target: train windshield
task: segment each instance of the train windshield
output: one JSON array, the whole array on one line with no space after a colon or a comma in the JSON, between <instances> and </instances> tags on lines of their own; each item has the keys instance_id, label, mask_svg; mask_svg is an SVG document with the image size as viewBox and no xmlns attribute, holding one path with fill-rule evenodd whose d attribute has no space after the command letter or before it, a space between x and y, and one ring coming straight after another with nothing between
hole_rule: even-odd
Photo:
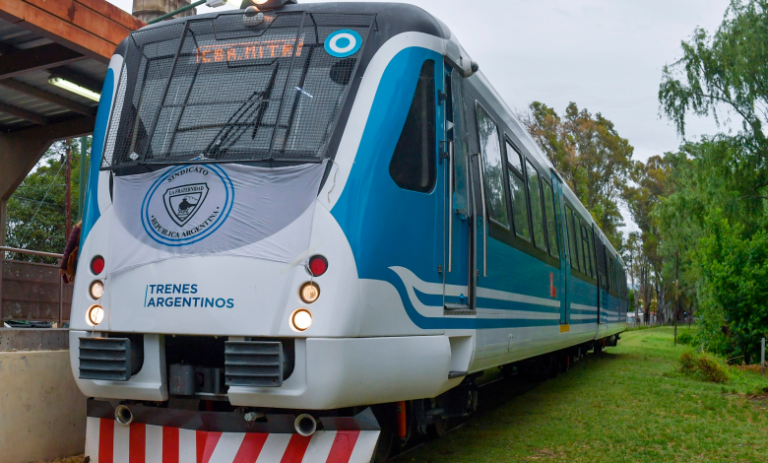
<instances>
[{"instance_id":1,"label":"train windshield","mask_svg":"<svg viewBox=\"0 0 768 463\"><path fill-rule=\"evenodd\" d=\"M328 144L357 69L363 46L373 22L373 16L296 13L250 17L237 13L149 28L131 34L114 101L102 165L106 169L145 164L175 164L223 162L285 161L320 162L327 154Z\"/></svg>"}]
</instances>

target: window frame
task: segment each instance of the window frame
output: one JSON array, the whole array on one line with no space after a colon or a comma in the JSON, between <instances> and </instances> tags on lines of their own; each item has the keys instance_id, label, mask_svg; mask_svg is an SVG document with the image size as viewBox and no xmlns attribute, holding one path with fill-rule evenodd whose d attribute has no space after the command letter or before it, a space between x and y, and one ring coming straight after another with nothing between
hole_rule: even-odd
<instances>
[{"instance_id":1,"label":"window frame","mask_svg":"<svg viewBox=\"0 0 768 463\"><path fill-rule=\"evenodd\" d=\"M527 159L505 133L504 139L505 161L507 170L508 184L511 180L511 176L516 175L517 179L522 181L525 198L525 206L527 213L527 223L529 238L527 239L518 233L517 226L515 223L514 207L511 198L511 190L509 203L510 209L510 215L512 218L512 232L515 239L519 239L531 247L536 248L534 242L534 237L532 225L528 180L525 170L525 166ZM522 172L509 161L509 147L517 155L522 167Z\"/></svg>"},{"instance_id":2,"label":"window frame","mask_svg":"<svg viewBox=\"0 0 768 463\"><path fill-rule=\"evenodd\" d=\"M542 187L542 176L538 169L529 159L525 159L526 178L528 185L528 199L530 223L530 227L532 231L532 239L534 246L538 248L539 250L549 254L549 249L547 229L545 209ZM543 248L538 246L535 229L533 209L532 192L530 183L531 177L531 169L533 169L538 180L538 190L539 206L541 214L542 223L541 223L543 238Z\"/></svg>"},{"instance_id":3,"label":"window frame","mask_svg":"<svg viewBox=\"0 0 768 463\"><path fill-rule=\"evenodd\" d=\"M388 165L388 170L390 177L397 187L405 191L429 195L434 192L438 182L438 163L437 159L438 153L438 112L437 107L438 101L438 88L439 82L437 78L438 65L443 65L430 57L422 62L413 96L404 123ZM427 133L428 142L434 142L427 157L420 153L421 160L427 159L428 187L413 188L413 185L407 185L393 174L393 169L399 174L403 167L396 165L402 162L402 156L398 158L399 150L408 125L408 121L419 93L422 77L425 73L425 68L430 61L432 65L432 91L431 99L427 97L427 117L434 116L431 133Z\"/></svg>"},{"instance_id":4,"label":"window frame","mask_svg":"<svg viewBox=\"0 0 768 463\"><path fill-rule=\"evenodd\" d=\"M571 267L571 269L580 272L580 259L578 251L577 241L575 241L577 238L574 228L574 213L573 208L567 198L565 202L566 227L568 235L569 258Z\"/></svg>"},{"instance_id":5,"label":"window frame","mask_svg":"<svg viewBox=\"0 0 768 463\"><path fill-rule=\"evenodd\" d=\"M510 213L511 211L508 186L507 184L508 180L505 165L507 161L504 157L506 153L504 151L502 131L498 122L483 105L479 100L475 100L475 126L479 148L479 154L480 162L479 169L482 169L482 181L486 181L485 161L485 157L483 153L480 128L479 113L481 110L496 127L497 142L499 143L499 148L502 173L502 185L507 216L508 225L503 224L491 217L489 212L487 220L508 231L514 229L513 220ZM490 211L489 202L489 196L487 190L486 185L482 185L485 190L486 211Z\"/></svg>"},{"instance_id":6,"label":"window frame","mask_svg":"<svg viewBox=\"0 0 768 463\"><path fill-rule=\"evenodd\" d=\"M545 219L547 239L549 244L549 256L559 260L561 257L559 239L559 234L558 225L560 221L556 213L555 194L554 187L551 182L543 178L543 183L544 209L546 214ZM550 194L552 210L547 212L547 196L546 194L547 188ZM554 225L554 230L549 230L549 214L552 214L552 221ZM552 233L554 233L555 243L555 247L552 246Z\"/></svg>"}]
</instances>

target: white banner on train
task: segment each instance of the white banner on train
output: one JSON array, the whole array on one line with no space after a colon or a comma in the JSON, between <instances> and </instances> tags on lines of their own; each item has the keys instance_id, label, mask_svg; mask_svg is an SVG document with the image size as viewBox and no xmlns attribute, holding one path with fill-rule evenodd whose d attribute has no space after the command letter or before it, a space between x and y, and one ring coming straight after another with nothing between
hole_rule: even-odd
<instances>
[{"instance_id":1,"label":"white banner on train","mask_svg":"<svg viewBox=\"0 0 768 463\"><path fill-rule=\"evenodd\" d=\"M203 164L175 166L149 173L114 177L114 219L111 224L110 249L107 272L111 274L124 269L171 258L205 255L224 255L250 257L289 263L309 247L310 231L317 195L326 163L272 168L229 164Z\"/></svg>"}]
</instances>

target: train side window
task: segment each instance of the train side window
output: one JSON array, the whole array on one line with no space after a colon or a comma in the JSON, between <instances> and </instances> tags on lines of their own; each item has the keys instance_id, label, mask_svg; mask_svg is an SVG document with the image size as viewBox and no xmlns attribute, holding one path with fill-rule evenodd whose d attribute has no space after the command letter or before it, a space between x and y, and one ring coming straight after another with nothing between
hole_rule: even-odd
<instances>
[{"instance_id":1,"label":"train side window","mask_svg":"<svg viewBox=\"0 0 768 463\"><path fill-rule=\"evenodd\" d=\"M481 150L485 192L490 219L508 229L509 224L504 177L503 164L498 127L488 114L478 104L477 109L477 120Z\"/></svg>"},{"instance_id":2,"label":"train side window","mask_svg":"<svg viewBox=\"0 0 768 463\"><path fill-rule=\"evenodd\" d=\"M549 247L550 255L556 258L559 258L559 247L557 233L556 217L555 212L553 191L551 186L545 181L542 185L544 193L546 222L549 241Z\"/></svg>"},{"instance_id":3,"label":"train side window","mask_svg":"<svg viewBox=\"0 0 768 463\"><path fill-rule=\"evenodd\" d=\"M576 246L578 248L579 260L579 269L582 273L586 274L585 258L582 246L582 239L580 219L577 213L573 212L573 223L575 232L575 236Z\"/></svg>"},{"instance_id":4,"label":"train side window","mask_svg":"<svg viewBox=\"0 0 768 463\"><path fill-rule=\"evenodd\" d=\"M582 245L583 253L585 257L586 270L586 274L591 277L594 277L594 266L593 264L589 246L589 235L587 227L585 222L582 222L581 228L582 238Z\"/></svg>"},{"instance_id":5,"label":"train side window","mask_svg":"<svg viewBox=\"0 0 768 463\"><path fill-rule=\"evenodd\" d=\"M531 241L531 237L527 204L527 195L525 187L525 181L523 175L521 155L508 141L506 144L507 157L509 164L509 179L513 219L515 232L517 236L527 241Z\"/></svg>"},{"instance_id":6,"label":"train side window","mask_svg":"<svg viewBox=\"0 0 768 463\"><path fill-rule=\"evenodd\" d=\"M526 166L528 178L529 193L531 208L531 217L533 228L535 246L546 252L547 248L541 193L540 176L537 170L530 162L526 160Z\"/></svg>"},{"instance_id":7,"label":"train side window","mask_svg":"<svg viewBox=\"0 0 768 463\"><path fill-rule=\"evenodd\" d=\"M593 277L597 279L598 273L598 264L596 260L596 256L594 244L594 235L592 227L588 227L589 237L589 251L591 258L593 262Z\"/></svg>"},{"instance_id":8,"label":"train side window","mask_svg":"<svg viewBox=\"0 0 768 463\"><path fill-rule=\"evenodd\" d=\"M431 192L435 186L436 178L436 142L435 61L427 60L423 64L412 103L402 132L389 167L390 175L398 186L404 189L425 193Z\"/></svg>"},{"instance_id":9,"label":"train side window","mask_svg":"<svg viewBox=\"0 0 768 463\"><path fill-rule=\"evenodd\" d=\"M569 244L571 267L576 270L579 270L579 257L577 245L577 239L574 226L573 219L573 214L572 210L570 206L566 206L566 215L567 233L569 236Z\"/></svg>"},{"instance_id":10,"label":"train side window","mask_svg":"<svg viewBox=\"0 0 768 463\"><path fill-rule=\"evenodd\" d=\"M613 279L612 274L613 276L613 258L610 256L607 257L608 265L608 274L606 279L607 287L608 285L607 289L610 293L612 290L614 285L612 279Z\"/></svg>"}]
</instances>

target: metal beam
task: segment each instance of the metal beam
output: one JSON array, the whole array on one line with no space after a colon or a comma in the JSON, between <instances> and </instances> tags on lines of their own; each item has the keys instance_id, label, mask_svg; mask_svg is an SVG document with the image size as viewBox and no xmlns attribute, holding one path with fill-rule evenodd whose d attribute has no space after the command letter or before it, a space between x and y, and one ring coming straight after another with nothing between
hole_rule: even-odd
<instances>
[{"instance_id":1,"label":"metal beam","mask_svg":"<svg viewBox=\"0 0 768 463\"><path fill-rule=\"evenodd\" d=\"M0 103L0 112L20 118L39 125L48 125L48 119L43 116L20 108L2 103Z\"/></svg>"},{"instance_id":2,"label":"metal beam","mask_svg":"<svg viewBox=\"0 0 768 463\"><path fill-rule=\"evenodd\" d=\"M0 81L0 85L34 97L39 99L87 116L92 116L96 114L96 108L91 108L63 97L23 83L13 79L4 79Z\"/></svg>"},{"instance_id":3,"label":"metal beam","mask_svg":"<svg viewBox=\"0 0 768 463\"><path fill-rule=\"evenodd\" d=\"M25 50L15 49L10 51L2 55L2 60L0 60L0 79L5 79L21 75L27 73L47 69L82 60L87 59L86 57L79 53L56 43L46 45Z\"/></svg>"},{"instance_id":4,"label":"metal beam","mask_svg":"<svg viewBox=\"0 0 768 463\"><path fill-rule=\"evenodd\" d=\"M95 123L95 117L82 117L61 122L53 122L49 125L40 127L34 127L9 133L0 133L0 185L0 199L8 199L45 152L52 142L62 139L81 136L92 133Z\"/></svg>"}]
</instances>

